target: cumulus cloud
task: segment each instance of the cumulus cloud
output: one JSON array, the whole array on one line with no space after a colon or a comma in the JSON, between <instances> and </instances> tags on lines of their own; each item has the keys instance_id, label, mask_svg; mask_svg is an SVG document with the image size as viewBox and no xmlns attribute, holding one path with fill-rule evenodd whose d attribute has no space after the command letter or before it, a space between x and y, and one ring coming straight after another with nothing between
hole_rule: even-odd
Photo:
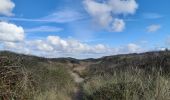
<instances>
[{"instance_id":1,"label":"cumulus cloud","mask_svg":"<svg viewBox=\"0 0 170 100\"><path fill-rule=\"evenodd\" d=\"M112 30L114 30L116 32L122 32L120 31L124 30L125 26L125 22L121 19L115 19L112 26Z\"/></svg>"},{"instance_id":2,"label":"cumulus cloud","mask_svg":"<svg viewBox=\"0 0 170 100\"><path fill-rule=\"evenodd\" d=\"M98 2L95 0L84 0L84 3L83 1L86 10L93 18L96 23L101 25L103 28L108 29L112 31L119 32L123 31L123 30L125 27L125 23L123 19L118 18L119 15L123 15L134 14L136 11L138 7L138 5L135 0L109 0L105 2Z\"/></svg>"},{"instance_id":3,"label":"cumulus cloud","mask_svg":"<svg viewBox=\"0 0 170 100\"><path fill-rule=\"evenodd\" d=\"M115 14L126 14L124 15L129 14L134 14L135 13L137 8L138 8L138 5L135 0L109 0L108 5L112 8L112 12Z\"/></svg>"},{"instance_id":4,"label":"cumulus cloud","mask_svg":"<svg viewBox=\"0 0 170 100\"><path fill-rule=\"evenodd\" d=\"M13 15L12 11L15 6L15 4L10 0L0 0L0 15L11 16Z\"/></svg>"},{"instance_id":5,"label":"cumulus cloud","mask_svg":"<svg viewBox=\"0 0 170 100\"><path fill-rule=\"evenodd\" d=\"M102 44L98 44L94 45L83 43L77 40L73 39L64 39L58 36L49 36L44 40L42 41L44 42L50 46L51 46L52 46L53 50L49 52L46 52L44 55L47 57L68 57L83 58L87 58L92 57L97 58L95 57L100 57L108 55L114 55L112 54L122 53L122 49L118 49L118 50L114 48L112 48ZM43 52L44 52L46 51L42 49L40 50ZM34 46L36 46L35 44ZM48 47L50 48L52 47Z\"/></svg>"},{"instance_id":6,"label":"cumulus cloud","mask_svg":"<svg viewBox=\"0 0 170 100\"><path fill-rule=\"evenodd\" d=\"M7 50L13 50L11 51L27 54L31 54L39 56L48 57L67 57L82 58L86 58L93 57L93 58L105 56L110 55L119 54L132 53L136 53L141 52L143 51L139 45L132 43L125 45L121 47L115 47L115 48L107 46L103 44L94 44L94 45L81 42L75 39L67 39L69 38L64 39L58 36L47 36L47 37L43 39L25 40L19 38L11 39L4 37L3 40L1 36L0 40L2 41L2 40L4 41L0 43L2 44L4 49ZM13 35L12 35L8 35L8 37L18 37ZM15 26L14 30L17 26L13 24L10 24L11 26ZM5 23L7 22L4 23L8 25L10 23ZM19 40L23 40L24 41L19 41ZM12 29L14 28L10 28L8 29ZM3 30L1 29L0 29L1 31Z\"/></svg>"},{"instance_id":7,"label":"cumulus cloud","mask_svg":"<svg viewBox=\"0 0 170 100\"><path fill-rule=\"evenodd\" d=\"M47 39L48 42L54 46L56 46L56 47L61 49L62 50L68 46L68 45L67 41L64 40L57 36L48 36Z\"/></svg>"},{"instance_id":8,"label":"cumulus cloud","mask_svg":"<svg viewBox=\"0 0 170 100\"><path fill-rule=\"evenodd\" d=\"M24 42L3 42L3 46L4 50L8 50L20 53L26 54L30 54L30 49L27 44L27 43L23 41Z\"/></svg>"},{"instance_id":9,"label":"cumulus cloud","mask_svg":"<svg viewBox=\"0 0 170 100\"><path fill-rule=\"evenodd\" d=\"M129 43L125 45L119 47L111 48L112 51L115 51L111 53L113 54L121 54L134 53L138 53L146 51L144 48L140 48L142 47L138 44L133 43Z\"/></svg>"},{"instance_id":10,"label":"cumulus cloud","mask_svg":"<svg viewBox=\"0 0 170 100\"><path fill-rule=\"evenodd\" d=\"M47 52L55 50L53 48L53 47L44 41L42 40L36 40L32 42L29 43L32 45L36 47L37 50L38 48L38 50Z\"/></svg>"},{"instance_id":11,"label":"cumulus cloud","mask_svg":"<svg viewBox=\"0 0 170 100\"><path fill-rule=\"evenodd\" d=\"M0 22L0 41L9 41L7 42L21 41L24 39L24 30L21 26L17 26L14 24L13 24L6 22Z\"/></svg>"},{"instance_id":12,"label":"cumulus cloud","mask_svg":"<svg viewBox=\"0 0 170 100\"><path fill-rule=\"evenodd\" d=\"M19 48L18 47L16 43L12 42L4 42L5 49L6 48L11 49L9 48L15 49Z\"/></svg>"},{"instance_id":13,"label":"cumulus cloud","mask_svg":"<svg viewBox=\"0 0 170 100\"><path fill-rule=\"evenodd\" d=\"M69 39L62 39L61 37L57 36L49 36L45 39L39 40L26 40L22 42L5 42L3 43L4 47L4 49L26 54L32 54L34 55L53 58L54 57L67 57L82 58L86 58L93 57L93 58L105 56L110 55L120 54L133 53L138 53L144 51L139 45L132 43L125 45L121 47L115 47L115 48L107 46L102 44L98 44L94 45L83 43L77 40Z\"/></svg>"},{"instance_id":14,"label":"cumulus cloud","mask_svg":"<svg viewBox=\"0 0 170 100\"><path fill-rule=\"evenodd\" d=\"M108 52L109 48L106 46L102 44L91 45L89 44L83 43L77 40L71 39L63 39L58 36L49 36L45 39L39 40L26 40L22 42L3 42L4 48L7 50L12 50L17 52L34 54L39 56L52 57L64 57L68 56L68 55L72 57L76 57L76 59L79 55L83 55L82 57L86 58L86 55L98 55L103 54L103 55Z\"/></svg>"},{"instance_id":15,"label":"cumulus cloud","mask_svg":"<svg viewBox=\"0 0 170 100\"><path fill-rule=\"evenodd\" d=\"M154 24L147 27L147 32L153 33L151 32L156 32L162 27L160 26L162 25Z\"/></svg>"},{"instance_id":16,"label":"cumulus cloud","mask_svg":"<svg viewBox=\"0 0 170 100\"><path fill-rule=\"evenodd\" d=\"M128 51L129 52L133 52L131 53L135 52L139 52L141 48L139 48L141 47L135 44L131 43L127 45Z\"/></svg>"},{"instance_id":17,"label":"cumulus cloud","mask_svg":"<svg viewBox=\"0 0 170 100\"><path fill-rule=\"evenodd\" d=\"M96 45L92 46L88 45L89 44L82 43L76 40L68 40L70 39L66 40L59 38L61 37L55 36L48 36L47 38L47 42L52 45L53 45L53 47L57 50L61 52L61 51L69 53L102 53L106 52L107 48L107 47L101 44Z\"/></svg>"}]
</instances>

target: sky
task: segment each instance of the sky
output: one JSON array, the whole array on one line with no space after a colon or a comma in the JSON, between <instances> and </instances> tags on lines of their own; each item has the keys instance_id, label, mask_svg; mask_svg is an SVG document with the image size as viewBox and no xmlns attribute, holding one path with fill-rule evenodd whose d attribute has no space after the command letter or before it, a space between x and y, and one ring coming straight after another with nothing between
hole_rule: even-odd
<instances>
[{"instance_id":1,"label":"sky","mask_svg":"<svg viewBox=\"0 0 170 100\"><path fill-rule=\"evenodd\" d=\"M81 59L88 58L98 58L104 56L120 54L135 53L158 50L163 50L166 48L170 48L170 11L169 0L0 0L0 50L7 50L26 54L30 54L45 57L55 58L62 57L72 57Z\"/></svg>"}]
</instances>

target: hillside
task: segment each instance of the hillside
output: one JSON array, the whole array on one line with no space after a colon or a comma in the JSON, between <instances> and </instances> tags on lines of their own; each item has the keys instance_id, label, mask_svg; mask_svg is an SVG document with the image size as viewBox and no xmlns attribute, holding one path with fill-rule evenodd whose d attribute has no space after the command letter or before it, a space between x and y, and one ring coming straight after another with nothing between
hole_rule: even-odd
<instances>
[{"instance_id":1,"label":"hillside","mask_svg":"<svg viewBox=\"0 0 170 100\"><path fill-rule=\"evenodd\" d=\"M104 57L97 59L88 59L80 60L72 58L45 58L28 55L19 54L7 51L1 51L0 54L0 100L64 100L152 100L169 100L170 96L170 91L169 93L170 85L170 78L169 74L170 70L170 51L165 51L149 52L138 54L133 54L117 55Z\"/></svg>"}]
</instances>

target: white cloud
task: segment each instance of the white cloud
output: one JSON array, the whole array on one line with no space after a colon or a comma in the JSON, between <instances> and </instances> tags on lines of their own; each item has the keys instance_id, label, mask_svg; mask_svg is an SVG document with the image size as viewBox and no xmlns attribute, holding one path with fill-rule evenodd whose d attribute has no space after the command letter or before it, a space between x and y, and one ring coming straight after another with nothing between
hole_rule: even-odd
<instances>
[{"instance_id":1,"label":"white cloud","mask_svg":"<svg viewBox=\"0 0 170 100\"><path fill-rule=\"evenodd\" d=\"M11 16L13 15L12 11L15 6L15 4L10 0L0 0L0 15Z\"/></svg>"},{"instance_id":2,"label":"white cloud","mask_svg":"<svg viewBox=\"0 0 170 100\"><path fill-rule=\"evenodd\" d=\"M76 40L66 40L59 38L61 37L55 36L48 36L47 38L47 42L52 45L53 45L54 48L58 51L68 53L101 53L106 52L107 49L105 48L107 47L101 44L96 45L92 46L84 43L82 43Z\"/></svg>"},{"instance_id":3,"label":"white cloud","mask_svg":"<svg viewBox=\"0 0 170 100\"><path fill-rule=\"evenodd\" d=\"M142 16L147 19L158 19L163 17L163 16L157 13L143 13Z\"/></svg>"},{"instance_id":4,"label":"white cloud","mask_svg":"<svg viewBox=\"0 0 170 100\"><path fill-rule=\"evenodd\" d=\"M13 42L4 42L5 49L6 48L8 48L11 49L9 48L16 49L20 46L15 45L17 44Z\"/></svg>"},{"instance_id":5,"label":"white cloud","mask_svg":"<svg viewBox=\"0 0 170 100\"><path fill-rule=\"evenodd\" d=\"M124 15L129 14L134 14L136 11L138 7L138 5L135 0L109 0L109 1L108 5L112 8L112 12L117 15L118 14L126 14Z\"/></svg>"},{"instance_id":6,"label":"white cloud","mask_svg":"<svg viewBox=\"0 0 170 100\"><path fill-rule=\"evenodd\" d=\"M165 44L168 46L170 46L170 37L169 37L165 40Z\"/></svg>"},{"instance_id":7,"label":"white cloud","mask_svg":"<svg viewBox=\"0 0 170 100\"><path fill-rule=\"evenodd\" d=\"M73 10L63 10L61 11L55 12L49 15L42 18L38 19L39 21L50 22L63 23L75 21L82 19L84 16L77 11Z\"/></svg>"},{"instance_id":8,"label":"white cloud","mask_svg":"<svg viewBox=\"0 0 170 100\"><path fill-rule=\"evenodd\" d=\"M64 39L61 38L57 36L49 36L45 39L41 40L26 40L22 42L5 42L3 43L5 51L6 50L10 50L21 53L27 54L31 54L39 56L54 58L55 57L65 57L84 58L96 58L104 56L119 54L136 53L142 52L144 51L139 45L132 43L125 45L121 47L114 47L116 48L105 46L107 45L99 44L93 45L80 42L76 40Z\"/></svg>"},{"instance_id":9,"label":"white cloud","mask_svg":"<svg viewBox=\"0 0 170 100\"><path fill-rule=\"evenodd\" d=\"M0 22L0 41L14 41L12 42L17 41L22 41L24 38L24 30L21 26L17 26L14 24L13 24L6 22Z\"/></svg>"},{"instance_id":10,"label":"white cloud","mask_svg":"<svg viewBox=\"0 0 170 100\"><path fill-rule=\"evenodd\" d=\"M68 57L68 56L72 57L81 58L96 57L100 57L110 55L118 54L133 53L138 53L144 51L139 45L132 43L126 45L122 47L116 47L116 48L105 46L107 45L100 44L92 45L84 43L81 42L76 40L71 39L63 39L58 36L48 36L45 40L41 40L41 43L34 45L37 49L37 47L40 48L39 46L43 44L46 44L45 48L39 50L43 52L47 52L43 55L46 55L48 57ZM32 48L34 48L33 46ZM51 52L48 52L49 51Z\"/></svg>"},{"instance_id":11,"label":"white cloud","mask_svg":"<svg viewBox=\"0 0 170 100\"><path fill-rule=\"evenodd\" d=\"M139 46L135 44L131 43L127 45L128 51L129 52L131 53L132 51L132 53L137 52L139 52L141 50L140 46Z\"/></svg>"},{"instance_id":12,"label":"white cloud","mask_svg":"<svg viewBox=\"0 0 170 100\"><path fill-rule=\"evenodd\" d=\"M137 8L138 8L138 5L135 0L109 0L105 2L101 3L102 2L98 2L95 0L84 0L84 5L87 12L92 16L94 21L98 24L99 24L105 29L111 30L112 31L119 32L123 31L124 27L125 27L125 23L123 19L118 18L119 15L124 15L133 14L135 13Z\"/></svg>"},{"instance_id":13,"label":"white cloud","mask_svg":"<svg viewBox=\"0 0 170 100\"><path fill-rule=\"evenodd\" d=\"M94 48L94 52L98 53L102 52L106 52L109 51L109 48L102 44L97 44Z\"/></svg>"},{"instance_id":14,"label":"white cloud","mask_svg":"<svg viewBox=\"0 0 170 100\"><path fill-rule=\"evenodd\" d=\"M34 46L35 46L35 48L41 51L50 52L48 51L53 51L55 49L53 47L44 41L42 40L36 40L29 43Z\"/></svg>"},{"instance_id":15,"label":"white cloud","mask_svg":"<svg viewBox=\"0 0 170 100\"><path fill-rule=\"evenodd\" d=\"M108 27L109 23L113 20L111 14L110 13L111 9L107 4L103 3L99 3L95 1L91 0L85 0L84 3L86 11L93 17L94 17L94 20L98 23L104 27Z\"/></svg>"},{"instance_id":16,"label":"white cloud","mask_svg":"<svg viewBox=\"0 0 170 100\"><path fill-rule=\"evenodd\" d=\"M117 54L123 54L134 53L138 53L146 51L146 49L145 48L141 48L141 45L133 43L130 43L119 47L111 48L112 52L111 51L110 55Z\"/></svg>"},{"instance_id":17,"label":"white cloud","mask_svg":"<svg viewBox=\"0 0 170 100\"><path fill-rule=\"evenodd\" d=\"M5 50L8 50L20 53L26 54L30 54L30 48L28 48L27 42L26 44L23 40L23 42L3 42L3 46Z\"/></svg>"},{"instance_id":18,"label":"white cloud","mask_svg":"<svg viewBox=\"0 0 170 100\"><path fill-rule=\"evenodd\" d=\"M33 28L27 29L25 29L25 32L30 33L43 32L58 32L62 30L62 28L55 27L51 26L42 26Z\"/></svg>"},{"instance_id":19,"label":"white cloud","mask_svg":"<svg viewBox=\"0 0 170 100\"><path fill-rule=\"evenodd\" d=\"M9 20L16 21L31 22L37 22L52 23L67 23L77 21L82 19L86 17L81 13L78 11L69 9L65 9L65 10L58 11L51 13L48 15L40 18L34 19L23 18L7 17L0 17L0 20Z\"/></svg>"},{"instance_id":20,"label":"white cloud","mask_svg":"<svg viewBox=\"0 0 170 100\"><path fill-rule=\"evenodd\" d=\"M157 32L161 27L161 25L155 24L151 25L147 27L147 32Z\"/></svg>"},{"instance_id":21,"label":"white cloud","mask_svg":"<svg viewBox=\"0 0 170 100\"><path fill-rule=\"evenodd\" d=\"M48 42L54 46L55 46L55 48L62 50L66 48L68 45L67 41L64 40L57 36L48 36L47 39Z\"/></svg>"},{"instance_id":22,"label":"white cloud","mask_svg":"<svg viewBox=\"0 0 170 100\"><path fill-rule=\"evenodd\" d=\"M125 22L121 19L115 19L112 26L112 30L114 30L116 32L122 32L120 31L124 30L125 26Z\"/></svg>"}]
</instances>

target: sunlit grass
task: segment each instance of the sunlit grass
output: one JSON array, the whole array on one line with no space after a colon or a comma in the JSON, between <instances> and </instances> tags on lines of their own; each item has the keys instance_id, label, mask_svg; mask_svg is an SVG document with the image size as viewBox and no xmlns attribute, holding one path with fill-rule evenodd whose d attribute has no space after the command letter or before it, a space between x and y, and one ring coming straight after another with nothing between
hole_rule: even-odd
<instances>
[{"instance_id":1,"label":"sunlit grass","mask_svg":"<svg viewBox=\"0 0 170 100\"><path fill-rule=\"evenodd\" d=\"M135 70L130 70L123 72L116 72L115 70L114 74L111 75L106 73L107 74L101 75L96 75L88 80L83 86L84 98L84 100L169 100L170 98L170 78L162 75L161 71L152 72L155 74L146 74L144 70L138 69L133 69Z\"/></svg>"}]
</instances>

